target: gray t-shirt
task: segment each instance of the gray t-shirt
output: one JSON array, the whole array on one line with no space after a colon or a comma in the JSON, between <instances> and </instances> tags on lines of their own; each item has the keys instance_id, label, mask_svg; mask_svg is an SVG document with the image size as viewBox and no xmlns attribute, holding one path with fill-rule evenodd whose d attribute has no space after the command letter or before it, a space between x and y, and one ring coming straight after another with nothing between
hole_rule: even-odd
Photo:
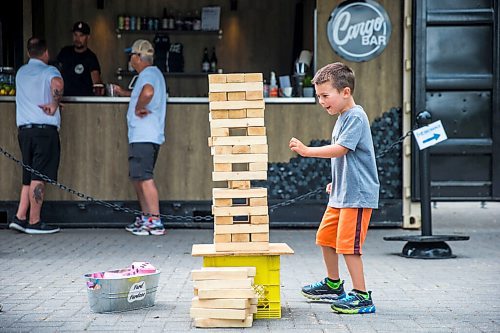
<instances>
[{"instance_id":1,"label":"gray t-shirt","mask_svg":"<svg viewBox=\"0 0 500 333\"><path fill-rule=\"evenodd\" d=\"M332 182L332 189L330 196L328 205L335 208L378 208L379 190L379 184L372 137L368 119L366 114L361 106L357 105L352 108L339 115L332 133L332 144L338 144L348 149L348 153L340 158L331 158Z\"/></svg>"}]
</instances>

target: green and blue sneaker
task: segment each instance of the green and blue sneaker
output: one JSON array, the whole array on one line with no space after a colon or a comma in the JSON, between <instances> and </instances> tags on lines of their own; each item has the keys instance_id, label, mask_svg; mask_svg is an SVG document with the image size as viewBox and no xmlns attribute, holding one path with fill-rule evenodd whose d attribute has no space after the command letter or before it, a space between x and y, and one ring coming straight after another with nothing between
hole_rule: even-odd
<instances>
[{"instance_id":1,"label":"green and blue sneaker","mask_svg":"<svg viewBox=\"0 0 500 333\"><path fill-rule=\"evenodd\" d=\"M302 287L302 294L307 298L312 301L321 302L331 302L342 298L346 296L343 285L344 285L344 281L341 280L333 281L327 278L313 284Z\"/></svg>"},{"instance_id":2,"label":"green and blue sneaker","mask_svg":"<svg viewBox=\"0 0 500 333\"><path fill-rule=\"evenodd\" d=\"M346 297L333 302L331 306L332 310L338 313L347 314L356 314L375 313L376 309L371 296L371 291L364 293L356 290L352 290Z\"/></svg>"}]
</instances>

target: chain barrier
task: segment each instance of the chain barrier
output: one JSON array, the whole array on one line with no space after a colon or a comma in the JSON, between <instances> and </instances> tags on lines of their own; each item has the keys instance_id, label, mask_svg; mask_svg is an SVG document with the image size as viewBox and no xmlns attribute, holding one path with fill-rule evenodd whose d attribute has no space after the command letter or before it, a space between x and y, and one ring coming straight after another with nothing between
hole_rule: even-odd
<instances>
[{"instance_id":1,"label":"chain barrier","mask_svg":"<svg viewBox=\"0 0 500 333\"><path fill-rule=\"evenodd\" d=\"M139 210L123 207L117 204L94 198L56 181L27 165L13 156L12 154L0 147L0 153L20 166L29 172L41 178L43 181L80 198L93 203L122 212L139 216L139 215L148 216L150 215ZM272 212L278 208L288 206L321 193L325 191L325 187L323 186L316 189L291 199L286 200L274 205L269 206L269 211ZM213 216L187 216L167 214L160 214L158 215L166 221L180 221L184 222L201 221L213 221ZM376 156L377 159L383 156L393 149L399 144L403 142L405 138L412 134L413 130L410 130L377 155Z\"/></svg>"}]
</instances>

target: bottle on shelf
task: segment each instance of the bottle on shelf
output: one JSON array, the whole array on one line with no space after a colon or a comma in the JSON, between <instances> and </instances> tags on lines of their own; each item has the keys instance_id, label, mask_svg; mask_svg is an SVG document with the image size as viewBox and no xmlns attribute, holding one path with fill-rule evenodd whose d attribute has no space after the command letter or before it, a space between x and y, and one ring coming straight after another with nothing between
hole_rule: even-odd
<instances>
[{"instance_id":1,"label":"bottle on shelf","mask_svg":"<svg viewBox=\"0 0 500 333\"><path fill-rule=\"evenodd\" d=\"M169 26L168 18L167 14L167 10L165 7L163 10L163 15L161 23L161 29L164 30L168 30Z\"/></svg>"},{"instance_id":2,"label":"bottle on shelf","mask_svg":"<svg viewBox=\"0 0 500 333\"><path fill-rule=\"evenodd\" d=\"M278 89L275 72L271 72L270 79L269 93L269 97L278 97Z\"/></svg>"},{"instance_id":3,"label":"bottle on shelf","mask_svg":"<svg viewBox=\"0 0 500 333\"><path fill-rule=\"evenodd\" d=\"M210 61L210 72L214 72L213 73L217 72L217 59L216 54L215 47L213 47L211 56Z\"/></svg>"},{"instance_id":4,"label":"bottle on shelf","mask_svg":"<svg viewBox=\"0 0 500 333\"><path fill-rule=\"evenodd\" d=\"M130 17L128 16L124 16L124 30L128 30L126 31L130 30Z\"/></svg>"},{"instance_id":5,"label":"bottle on shelf","mask_svg":"<svg viewBox=\"0 0 500 333\"><path fill-rule=\"evenodd\" d=\"M176 20L175 22L175 17L172 11L170 9L168 16L168 30L174 30L175 28Z\"/></svg>"},{"instance_id":6,"label":"bottle on shelf","mask_svg":"<svg viewBox=\"0 0 500 333\"><path fill-rule=\"evenodd\" d=\"M123 15L119 15L118 18L118 29L120 30L124 30L124 17Z\"/></svg>"},{"instance_id":7,"label":"bottle on shelf","mask_svg":"<svg viewBox=\"0 0 500 333\"><path fill-rule=\"evenodd\" d=\"M201 30L201 18L199 10L196 10L193 19L193 30L197 31Z\"/></svg>"},{"instance_id":8,"label":"bottle on shelf","mask_svg":"<svg viewBox=\"0 0 500 333\"><path fill-rule=\"evenodd\" d=\"M206 47L203 54L201 68L202 66L202 72L209 72L210 70L210 61L208 53L208 49Z\"/></svg>"}]
</instances>

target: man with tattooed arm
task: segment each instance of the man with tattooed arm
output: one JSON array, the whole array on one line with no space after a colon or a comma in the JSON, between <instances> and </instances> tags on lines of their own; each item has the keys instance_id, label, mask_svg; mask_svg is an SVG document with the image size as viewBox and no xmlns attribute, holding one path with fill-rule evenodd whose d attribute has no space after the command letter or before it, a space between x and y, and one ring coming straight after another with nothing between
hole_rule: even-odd
<instances>
[{"instance_id":1,"label":"man with tattooed arm","mask_svg":"<svg viewBox=\"0 0 500 333\"><path fill-rule=\"evenodd\" d=\"M60 126L60 101L63 94L64 83L60 73L54 66L48 65L49 57L46 40L32 36L28 41L27 46L29 61L18 70L16 77L16 122L18 129L18 137L23 163L29 166L56 181L60 158L60 144L58 131ZM44 198L45 182L39 177L23 169L22 184L19 206L16 214L8 227L29 234L46 234L59 232L60 228L47 225L41 219L41 210Z\"/></svg>"}]
</instances>

